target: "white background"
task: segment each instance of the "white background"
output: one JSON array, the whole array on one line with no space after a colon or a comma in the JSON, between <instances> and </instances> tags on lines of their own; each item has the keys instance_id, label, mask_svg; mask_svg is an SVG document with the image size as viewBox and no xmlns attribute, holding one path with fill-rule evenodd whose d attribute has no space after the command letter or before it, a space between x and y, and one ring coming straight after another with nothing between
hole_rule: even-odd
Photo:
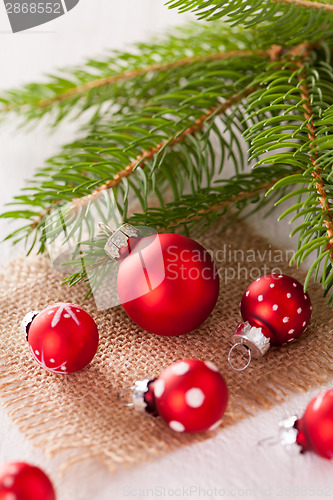
<instances>
[{"instance_id":1,"label":"white background","mask_svg":"<svg viewBox=\"0 0 333 500\"><path fill-rule=\"evenodd\" d=\"M124 470L112 475L99 463L84 463L60 477L59 472L60 459L49 460L39 454L12 424L5 411L0 408L0 462L10 460L25 460L41 465L51 476L57 487L59 500L120 500L124 498L217 498L232 497L281 498L324 497L333 495L332 464L311 454L303 456L288 453L280 446L268 447L258 446L258 441L264 437L274 435L279 421L286 416L296 414L300 415L316 391L308 394L293 396L284 404L224 430L211 440L179 450L150 464L144 464L129 471ZM119 48L161 32L167 27L183 22L188 18L164 7L162 0L81 0L78 6L68 14L42 27L19 34L11 34L3 3L0 3L0 90L38 79L58 66L76 64L88 56L101 55L105 48ZM50 136L43 124L36 126L29 132L17 131L14 123L0 125L0 209L8 202L45 158L57 152L58 146L69 139L75 129L75 124L69 124ZM257 216L251 220L256 229L269 236L271 240L287 247L296 245L287 238L291 227L277 223L274 213L265 223ZM2 244L0 248L2 264L15 254L23 254L22 247L13 251L10 245ZM0 237L9 232L8 222L0 221Z\"/></svg>"}]
</instances>

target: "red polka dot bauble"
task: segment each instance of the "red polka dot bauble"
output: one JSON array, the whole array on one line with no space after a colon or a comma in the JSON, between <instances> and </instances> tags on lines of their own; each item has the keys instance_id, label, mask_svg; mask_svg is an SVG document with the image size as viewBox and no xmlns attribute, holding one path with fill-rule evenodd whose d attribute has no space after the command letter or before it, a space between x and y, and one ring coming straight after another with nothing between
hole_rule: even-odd
<instances>
[{"instance_id":1,"label":"red polka dot bauble","mask_svg":"<svg viewBox=\"0 0 333 500\"><path fill-rule=\"evenodd\" d=\"M213 363L192 359L185 359L172 364L163 371L157 379L147 379L136 382L132 393L133 403L129 405L145 411L155 416L160 416L172 430L177 432L194 433L214 430L219 426L226 409L228 400L228 392L226 382Z\"/></svg>"},{"instance_id":2,"label":"red polka dot bauble","mask_svg":"<svg viewBox=\"0 0 333 500\"><path fill-rule=\"evenodd\" d=\"M166 368L152 385L158 413L174 431L181 432L193 433L211 430L219 425L227 406L228 394L226 383L213 363L190 359L176 362Z\"/></svg>"},{"instance_id":3,"label":"red polka dot bauble","mask_svg":"<svg viewBox=\"0 0 333 500\"><path fill-rule=\"evenodd\" d=\"M61 374L67 374L76 372L87 366L91 361L95 355L98 347L99 338L97 326L92 317L82 308L73 304L65 303L60 303L49 306L41 312L29 313L22 322L22 332L26 337L29 344L30 350L37 363L47 370L54 373Z\"/></svg>"},{"instance_id":4,"label":"red polka dot bauble","mask_svg":"<svg viewBox=\"0 0 333 500\"><path fill-rule=\"evenodd\" d=\"M265 354L271 345L281 345L292 341L305 331L310 320L312 308L308 293L304 292L302 284L290 276L274 274L270 274L259 278L248 287L244 294L240 304L241 312L244 322L239 325L232 339L235 346L241 344L248 348L253 357L258 357Z\"/></svg>"},{"instance_id":5,"label":"red polka dot bauble","mask_svg":"<svg viewBox=\"0 0 333 500\"><path fill-rule=\"evenodd\" d=\"M56 500L56 496L54 488L50 480L44 472L39 468L25 463L17 462L13 463L8 463L0 466L0 500Z\"/></svg>"},{"instance_id":6,"label":"red polka dot bauble","mask_svg":"<svg viewBox=\"0 0 333 500\"><path fill-rule=\"evenodd\" d=\"M119 262L117 284L119 299L129 317L139 326L149 332L165 336L176 336L185 334L199 327L207 318L215 307L219 293L219 278L215 264L209 253L198 243L192 239L178 234L158 234L143 236L133 227L125 224L112 235L105 248L109 256Z\"/></svg>"},{"instance_id":7,"label":"red polka dot bauble","mask_svg":"<svg viewBox=\"0 0 333 500\"><path fill-rule=\"evenodd\" d=\"M332 389L318 395L310 402L302 418L296 421L295 426L298 431L296 440L297 444L301 446L303 452L308 451L312 451L324 458L330 459L333 458L333 389Z\"/></svg>"}]
</instances>

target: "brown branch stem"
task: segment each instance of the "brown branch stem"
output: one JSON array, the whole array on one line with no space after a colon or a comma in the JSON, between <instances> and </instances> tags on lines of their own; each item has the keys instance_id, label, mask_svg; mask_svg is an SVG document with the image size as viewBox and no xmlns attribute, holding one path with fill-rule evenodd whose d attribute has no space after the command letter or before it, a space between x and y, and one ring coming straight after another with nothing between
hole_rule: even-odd
<instances>
[{"instance_id":1,"label":"brown branch stem","mask_svg":"<svg viewBox=\"0 0 333 500\"><path fill-rule=\"evenodd\" d=\"M321 174L321 168L315 164L319 157L318 153L315 149L316 131L314 122L312 116L313 115L308 86L306 82L306 76L304 67L300 61L295 62L299 68L303 70L303 74L298 77L300 84L301 95L304 102L304 117L307 122L306 126L308 138L311 142L311 147L313 150L313 154L310 154L310 160L313 166L313 170L311 174L315 181L315 185L318 196L319 202L323 211L325 212L324 222L327 230L327 234L329 239L327 245L327 250L330 250L330 254L333 261L333 213L330 205L328 196L325 190L325 184Z\"/></svg>"},{"instance_id":2,"label":"brown branch stem","mask_svg":"<svg viewBox=\"0 0 333 500\"><path fill-rule=\"evenodd\" d=\"M324 4L322 3L309 0L273 0L273 1L286 4L294 4L297 6L308 8L312 8L314 9L333 12L333 5L331 4Z\"/></svg>"},{"instance_id":3,"label":"brown branch stem","mask_svg":"<svg viewBox=\"0 0 333 500\"><path fill-rule=\"evenodd\" d=\"M131 176L139 164L141 169L145 167L146 162L152 160L166 145L170 148L184 140L189 135L201 130L208 119L214 115L217 116L225 111L255 90L255 88L249 88L244 91L236 94L232 96L222 104L220 104L205 113L199 118L189 127L177 137L173 139L171 138L164 140L155 147L145 151L142 154L138 155L136 159L104 184L98 187L92 194L79 198L73 198L73 209L77 210L82 207L86 206L91 202L99 198L104 191L116 187L125 178ZM50 207L46 208L31 225L31 229L33 230L37 228L42 220L49 214L56 203Z\"/></svg>"},{"instance_id":4,"label":"brown branch stem","mask_svg":"<svg viewBox=\"0 0 333 500\"><path fill-rule=\"evenodd\" d=\"M138 69L125 71L122 73L108 77L97 79L86 83L86 84L73 88L58 96L51 98L41 100L36 106L42 109L71 98L79 96L94 89L106 87L120 81L124 81L139 76L144 75L150 72L167 70L191 64L195 62L203 62L217 60L221 60L233 57L248 57L254 55L261 57L267 56L267 51L263 50L252 51L246 50L234 50L236 51L220 52L203 56L199 56L184 58L177 61L166 63L154 64Z\"/></svg>"},{"instance_id":5,"label":"brown branch stem","mask_svg":"<svg viewBox=\"0 0 333 500\"><path fill-rule=\"evenodd\" d=\"M243 192L233 196L231 198L220 203L215 204L201 210L194 216L191 218L186 218L178 220L176 224L170 225L167 226L167 229L171 229L180 225L187 222L199 219L202 216L218 210L222 208L227 207L236 203L242 200L251 198L253 196L257 195L270 189L280 178L276 178L276 179L262 183L254 189L249 191ZM286 176L290 175L289 172Z\"/></svg>"},{"instance_id":6,"label":"brown branch stem","mask_svg":"<svg viewBox=\"0 0 333 500\"><path fill-rule=\"evenodd\" d=\"M137 167L144 168L146 162L150 161L166 146L171 148L176 144L181 142L188 136L202 129L207 119L214 115L216 116L224 112L236 103L254 91L257 87L253 87L232 96L222 104L220 104L205 113L181 134L174 139L170 138L161 142L155 147L140 154L136 159L113 177L95 190L92 194L79 198L73 199L73 209L77 210L81 207L87 206L89 202L98 199L104 191L114 188L121 183L122 179L126 178L133 174ZM267 55L271 61L278 60L281 56L287 53L293 56L302 55L313 47L303 43L286 52L283 51L283 47L274 45L265 51L260 51L261 55ZM249 51L234 51L221 54L213 54L210 58L229 57L239 55L247 55ZM32 230L37 228L43 218L51 212L54 205L43 211L40 215L31 225ZM188 58L188 59L171 63L177 65L186 63L183 61L193 62L194 59ZM161 69L161 65L154 65L149 68ZM149 71L146 67L145 71Z\"/></svg>"},{"instance_id":7,"label":"brown branch stem","mask_svg":"<svg viewBox=\"0 0 333 500\"><path fill-rule=\"evenodd\" d=\"M251 88L247 88L244 92L239 92L228 99L224 103L214 107L202 115L189 127L178 136L174 138L169 138L161 142L155 147L145 151L141 154L131 163L104 184L96 189L92 194L84 197L73 200L73 206L77 209L100 197L103 191L114 188L121 182L123 178L129 177L139 165L142 169L148 161L150 161L166 146L170 148L177 144L182 142L187 136L192 135L202 129L207 120L213 116L217 116L223 113L235 104L255 90L255 88Z\"/></svg>"}]
</instances>

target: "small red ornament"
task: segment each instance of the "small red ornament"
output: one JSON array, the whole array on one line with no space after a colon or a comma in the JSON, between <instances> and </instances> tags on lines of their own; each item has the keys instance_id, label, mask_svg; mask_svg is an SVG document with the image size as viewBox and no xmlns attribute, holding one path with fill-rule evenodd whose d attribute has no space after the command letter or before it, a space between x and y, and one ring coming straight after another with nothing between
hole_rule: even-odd
<instances>
[{"instance_id":1,"label":"small red ornament","mask_svg":"<svg viewBox=\"0 0 333 500\"><path fill-rule=\"evenodd\" d=\"M137 229L125 223L110 238L105 248L107 254L113 259L119 262L117 284L119 299L129 317L139 326L149 332L165 336L176 336L185 334L199 327L207 318L215 307L219 293L219 276L214 262L209 253L197 242L184 236L176 234L157 234L146 236L142 236Z\"/></svg>"},{"instance_id":2,"label":"small red ornament","mask_svg":"<svg viewBox=\"0 0 333 500\"><path fill-rule=\"evenodd\" d=\"M232 339L235 344L229 354L229 363L232 350L238 345L243 345L249 349L249 356L258 357L265 354L271 345L280 345L292 341L305 331L310 320L312 308L308 293L304 292L303 286L295 279L289 276L272 274L259 278L250 285L245 292L240 304L241 312L244 322L239 325Z\"/></svg>"},{"instance_id":3,"label":"small red ornament","mask_svg":"<svg viewBox=\"0 0 333 500\"><path fill-rule=\"evenodd\" d=\"M25 463L17 462L9 463L0 466L0 500L56 500L56 495L51 481L43 471L37 467Z\"/></svg>"},{"instance_id":4,"label":"small red ornament","mask_svg":"<svg viewBox=\"0 0 333 500\"><path fill-rule=\"evenodd\" d=\"M146 411L154 416L161 416L173 431L180 432L193 433L211 431L218 427L227 407L228 393L226 382L213 363L190 359L185 359L174 363L167 367L157 379L147 379L136 382L132 392L133 403L124 406L133 406L137 409Z\"/></svg>"},{"instance_id":5,"label":"small red ornament","mask_svg":"<svg viewBox=\"0 0 333 500\"><path fill-rule=\"evenodd\" d=\"M296 439L296 443L302 448L302 452L310 451L314 452L322 457L329 459L333 458L333 388L318 395L309 403L303 417L295 421L295 427L298 431Z\"/></svg>"},{"instance_id":6,"label":"small red ornament","mask_svg":"<svg viewBox=\"0 0 333 500\"><path fill-rule=\"evenodd\" d=\"M29 344L31 352L37 363L50 372L61 374L67 374L76 372L87 366L91 361L96 353L98 346L99 338L97 326L93 319L85 310L78 306L67 303L60 303L49 306L40 313L36 312L27 314L22 323L22 332Z\"/></svg>"}]
</instances>

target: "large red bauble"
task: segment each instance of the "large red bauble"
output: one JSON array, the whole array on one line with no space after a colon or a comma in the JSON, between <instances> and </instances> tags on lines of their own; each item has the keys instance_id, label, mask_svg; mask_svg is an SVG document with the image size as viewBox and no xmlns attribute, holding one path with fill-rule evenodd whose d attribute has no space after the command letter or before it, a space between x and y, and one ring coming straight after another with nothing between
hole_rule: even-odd
<instances>
[{"instance_id":1,"label":"large red bauble","mask_svg":"<svg viewBox=\"0 0 333 500\"><path fill-rule=\"evenodd\" d=\"M310 402L302 418L298 420L295 425L298 431L296 442L301 446L303 451L312 451L325 458L329 459L333 458L333 389L332 389L320 394Z\"/></svg>"},{"instance_id":2,"label":"large red bauble","mask_svg":"<svg viewBox=\"0 0 333 500\"><path fill-rule=\"evenodd\" d=\"M65 374L77 372L87 366L93 358L96 353L98 346L99 338L97 326L93 319L85 310L78 306L66 303L61 303L49 306L37 315L33 320L28 331L28 340L31 352L37 363L50 372Z\"/></svg>"},{"instance_id":3,"label":"large red bauble","mask_svg":"<svg viewBox=\"0 0 333 500\"><path fill-rule=\"evenodd\" d=\"M306 329L310 319L312 310L310 298L304 291L303 286L295 279L289 276L284 275L270 274L259 278L250 285L245 292L241 301L241 312L243 319L249 323L252 327L261 328L263 335L270 339L270 345L280 345L293 340L299 336Z\"/></svg>"},{"instance_id":4,"label":"large red bauble","mask_svg":"<svg viewBox=\"0 0 333 500\"><path fill-rule=\"evenodd\" d=\"M168 424L174 431L192 433L207 431L218 427L226 409L228 398L228 392L226 382L215 366L210 362L205 362L193 359L186 359L174 363L167 367L153 383L151 389L154 393L157 412Z\"/></svg>"},{"instance_id":5,"label":"large red bauble","mask_svg":"<svg viewBox=\"0 0 333 500\"><path fill-rule=\"evenodd\" d=\"M16 463L8 463L0 466L0 500L55 500L56 496L55 491L50 480L42 470L34 466L24 463L18 462Z\"/></svg>"},{"instance_id":6,"label":"large red bauble","mask_svg":"<svg viewBox=\"0 0 333 500\"><path fill-rule=\"evenodd\" d=\"M167 336L174 336L187 333L199 327L211 313L217 301L219 293L219 278L215 264L209 253L198 243L191 239L177 234L160 234L138 238L131 242L131 251L123 255L119 260L119 267L117 281L119 299L128 315L137 325L151 333Z\"/></svg>"}]
</instances>

